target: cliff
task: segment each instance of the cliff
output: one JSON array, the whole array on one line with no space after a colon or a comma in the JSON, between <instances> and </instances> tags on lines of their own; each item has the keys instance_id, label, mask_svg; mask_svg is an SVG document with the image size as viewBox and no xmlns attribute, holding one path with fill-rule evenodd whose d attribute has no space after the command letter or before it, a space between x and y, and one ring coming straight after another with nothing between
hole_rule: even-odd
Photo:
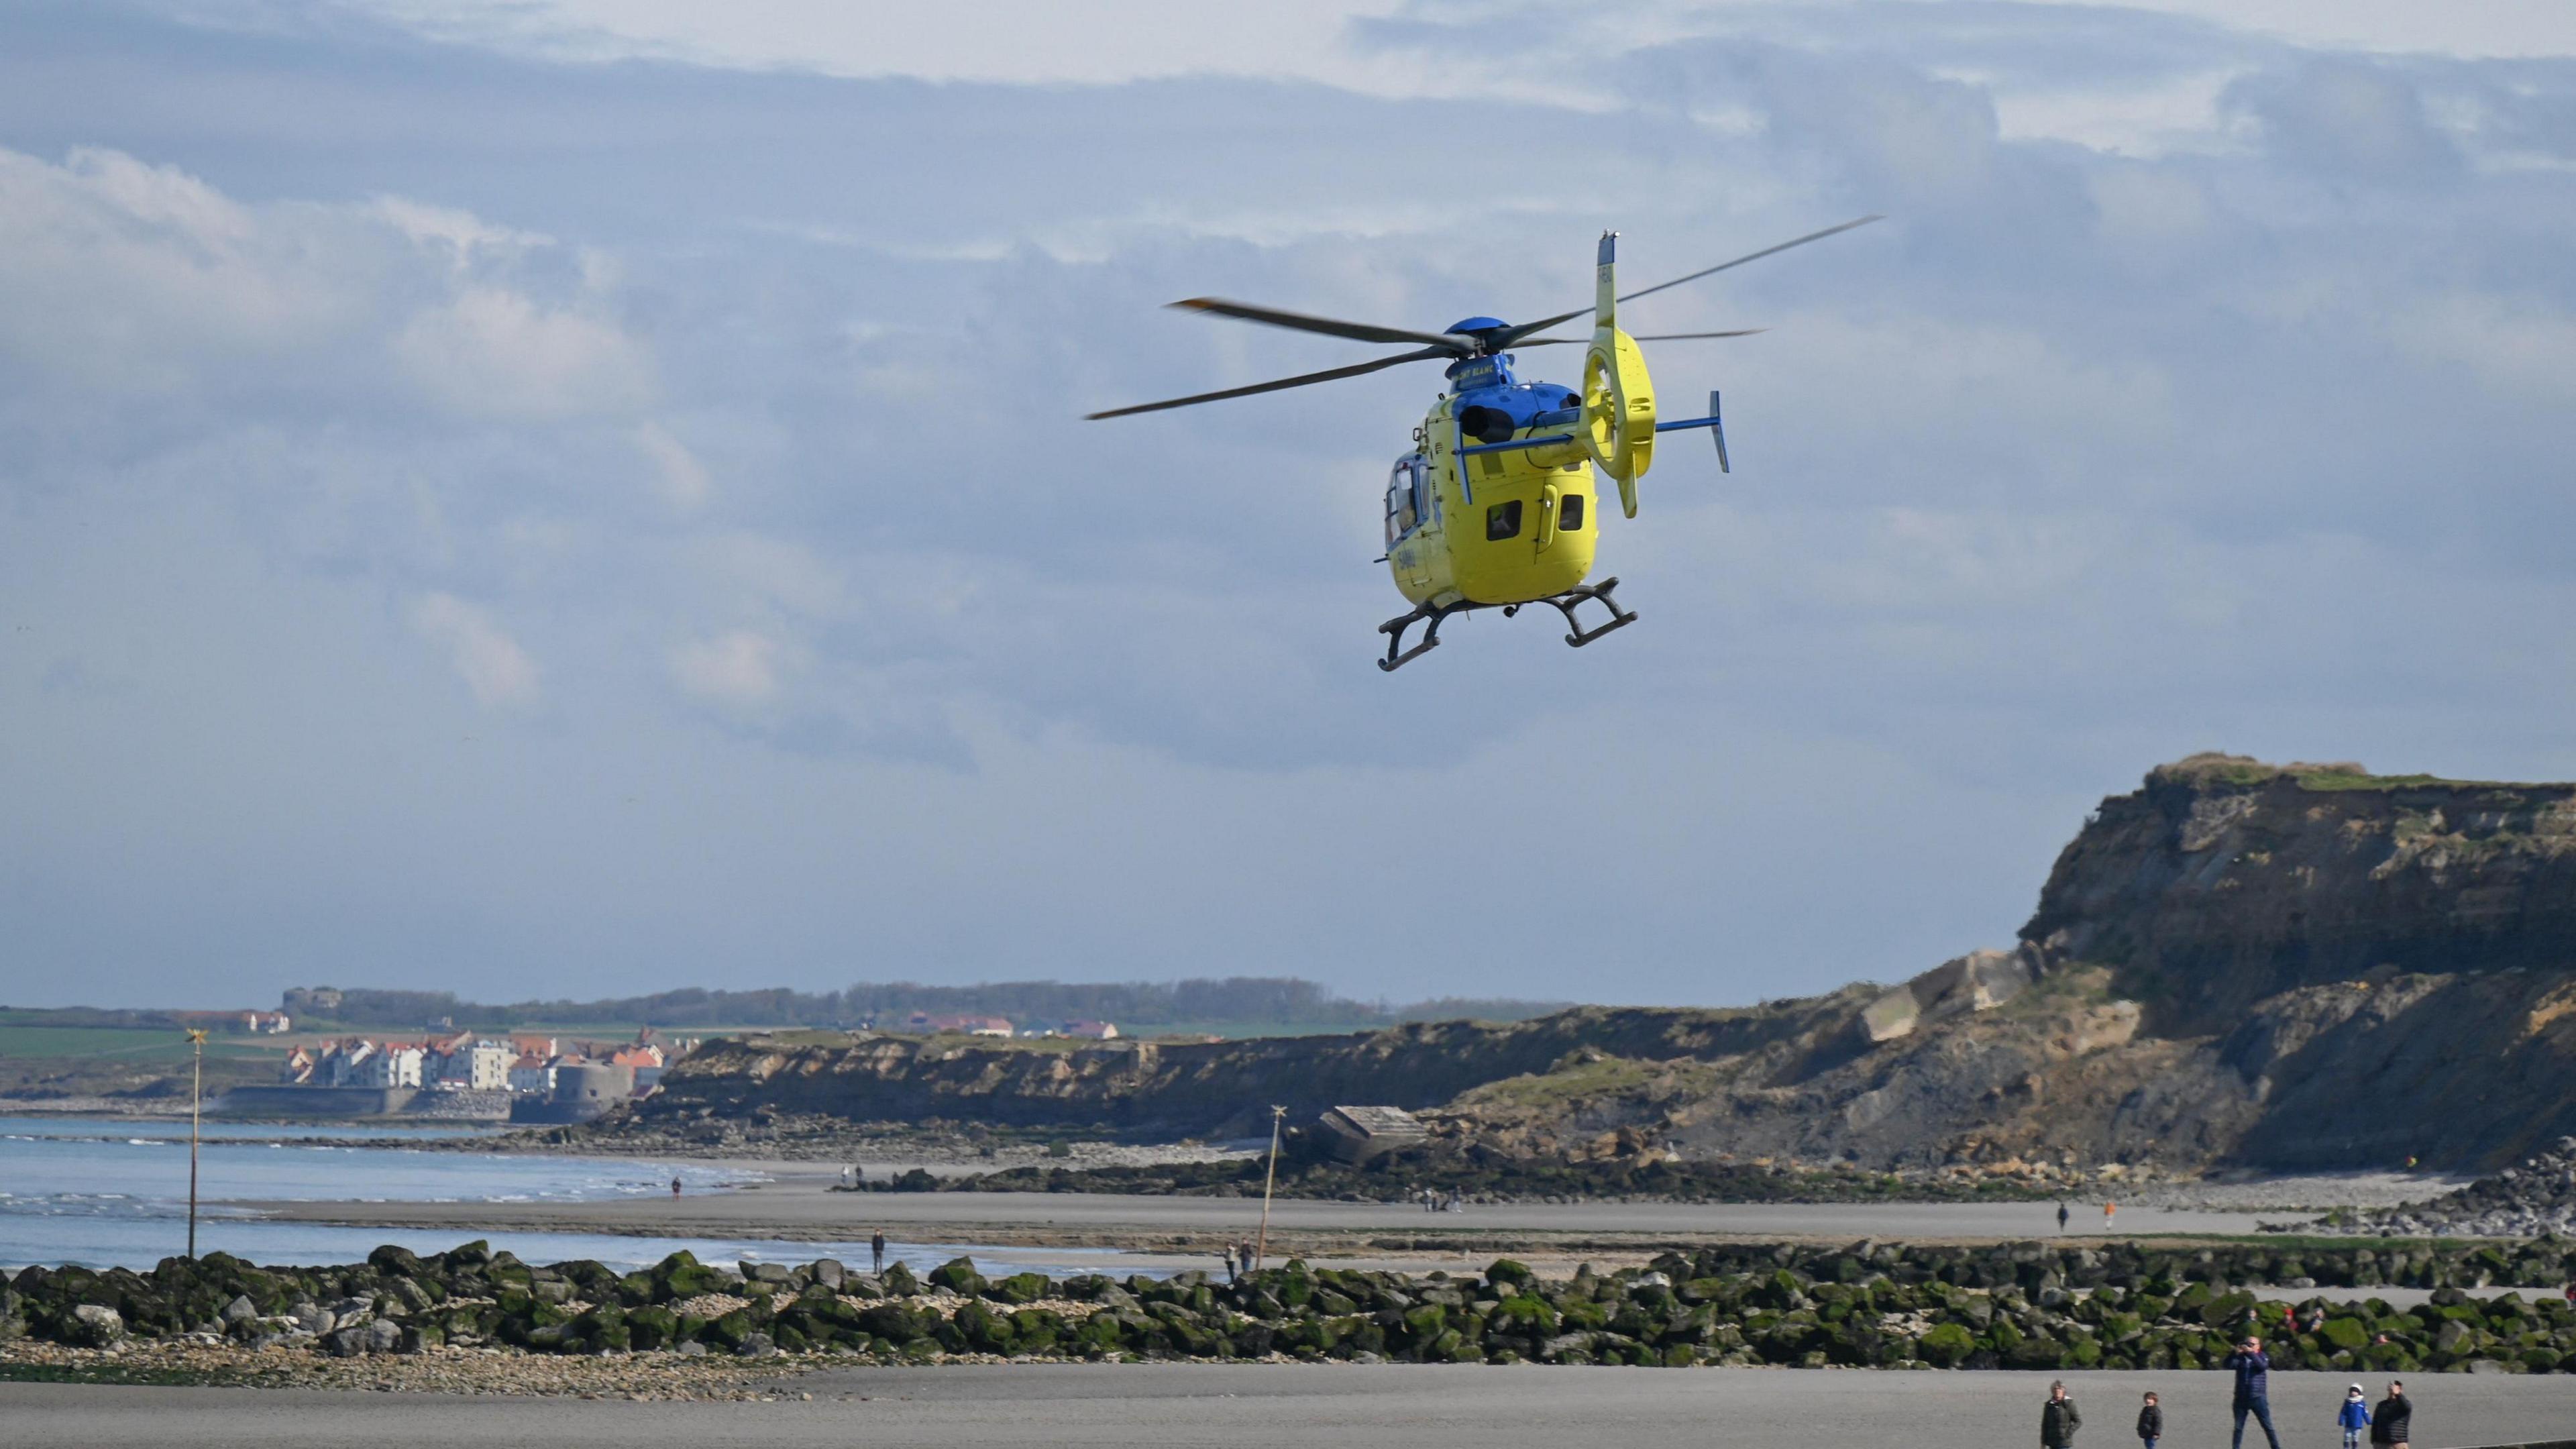
<instances>
[{"instance_id":1,"label":"cliff","mask_svg":"<svg viewBox=\"0 0 2576 1449\"><path fill-rule=\"evenodd\" d=\"M1344 1102L1432 1108L1479 1084L1542 1071L1579 1048L1651 1059L1684 1058L1731 1061L1768 1052L1811 1057L1847 1013L1849 993L1736 1011L1582 1007L1519 1023L1432 1022L1351 1035L1197 1043L1119 1042L1098 1045L817 1032L710 1042L665 1075L661 1091L636 1109L646 1121L736 1116L763 1110L896 1122L942 1120L1170 1136L1265 1132L1271 1105L1285 1105L1299 1121Z\"/></svg>"},{"instance_id":2,"label":"cliff","mask_svg":"<svg viewBox=\"0 0 2576 1449\"><path fill-rule=\"evenodd\" d=\"M2512 785L2373 776L2349 765L2275 767L2233 756L2200 756L2152 771L2139 791L2106 800L2061 855L2015 948L1969 954L1905 982L1735 1010L1579 1009L1506 1026L1453 1021L1343 1037L1081 1048L812 1033L714 1044L674 1071L638 1115L667 1125L774 1110L898 1122L934 1119L1163 1136L1258 1132L1274 1102L1303 1117L1337 1102L1387 1103L1430 1112L1445 1138L1514 1154L1574 1158L1652 1153L1926 1168L1965 1163L2247 1165L2278 1169L2385 1166L2413 1155L2432 1167L2491 1167L2576 1130L2576 785Z\"/></svg>"},{"instance_id":3,"label":"cliff","mask_svg":"<svg viewBox=\"0 0 2576 1449\"><path fill-rule=\"evenodd\" d=\"M2223 1030L2258 1000L2322 982L2384 981L2396 973L2449 974L2527 968L2562 972L2576 965L2576 785L2508 785L2372 776L2351 765L2273 767L2236 757L2208 755L2160 768L2133 794L2108 800L2058 860L2023 936L2061 957L2116 965L2119 989L2145 1002L2160 1030Z\"/></svg>"}]
</instances>

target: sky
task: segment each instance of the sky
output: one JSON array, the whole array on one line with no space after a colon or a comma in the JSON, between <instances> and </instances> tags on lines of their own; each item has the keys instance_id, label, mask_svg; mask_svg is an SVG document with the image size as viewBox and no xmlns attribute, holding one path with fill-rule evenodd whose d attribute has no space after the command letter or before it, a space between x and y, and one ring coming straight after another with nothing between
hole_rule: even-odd
<instances>
[{"instance_id":1,"label":"sky","mask_svg":"<svg viewBox=\"0 0 2576 1449\"><path fill-rule=\"evenodd\" d=\"M0 10L0 1004L261 1005L298 982L448 989L479 1000L847 982L1300 974L1368 999L1462 994L1724 1005L1906 976L2013 935L2089 807L2203 748L2481 778L2576 778L2576 489L2576 8L2547 0L1499 4L1366 0L1286 6L771 0L21 0ZM1768 330L1648 351L1667 399L1723 388L1734 473L1671 441L1600 549L1638 625L1576 652L1550 616L1453 620L1437 653L1384 676L1378 491L1441 380L1428 366L1217 406L1095 423L1084 412L1365 359L1372 349L1164 310L1203 293L1420 329L1584 306L1594 237L1620 229L1624 278L1655 281L1868 212L1889 220L1626 308L1632 331Z\"/></svg>"}]
</instances>

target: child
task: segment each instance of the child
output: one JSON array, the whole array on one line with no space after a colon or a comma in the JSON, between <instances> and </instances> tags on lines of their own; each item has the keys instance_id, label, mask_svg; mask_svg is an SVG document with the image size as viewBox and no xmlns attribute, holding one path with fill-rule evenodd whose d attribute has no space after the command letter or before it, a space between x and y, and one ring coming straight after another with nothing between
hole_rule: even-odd
<instances>
[{"instance_id":1,"label":"child","mask_svg":"<svg viewBox=\"0 0 2576 1449\"><path fill-rule=\"evenodd\" d=\"M2372 1416L2361 1385L2353 1382L2348 1388L2347 1397L2339 1409L2338 1422L2342 1430L2343 1449L2359 1449L2362 1439L2362 1431L2372 1423Z\"/></svg>"},{"instance_id":2,"label":"child","mask_svg":"<svg viewBox=\"0 0 2576 1449\"><path fill-rule=\"evenodd\" d=\"M2136 1434L2142 1442L2142 1449L2156 1449L2163 1434L2163 1416L2158 1395L2152 1391L2144 1393L2143 1406L2137 1419Z\"/></svg>"}]
</instances>

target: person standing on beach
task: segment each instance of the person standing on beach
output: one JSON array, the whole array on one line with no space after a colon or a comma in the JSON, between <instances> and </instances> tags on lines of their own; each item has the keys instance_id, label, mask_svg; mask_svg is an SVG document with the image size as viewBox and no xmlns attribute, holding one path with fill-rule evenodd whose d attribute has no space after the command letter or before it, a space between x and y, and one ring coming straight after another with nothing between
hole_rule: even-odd
<instances>
[{"instance_id":1,"label":"person standing on beach","mask_svg":"<svg viewBox=\"0 0 2576 1449\"><path fill-rule=\"evenodd\" d=\"M2051 1383L2049 1398L2043 1408L2041 1424L2041 1442L2044 1449L2071 1449L2083 1421L2062 1380Z\"/></svg>"},{"instance_id":2,"label":"person standing on beach","mask_svg":"<svg viewBox=\"0 0 2576 1449\"><path fill-rule=\"evenodd\" d=\"M2116 1202L2106 1201L2103 1207L2105 1232L2112 1230L2116 1213Z\"/></svg>"},{"instance_id":3,"label":"person standing on beach","mask_svg":"<svg viewBox=\"0 0 2576 1449\"><path fill-rule=\"evenodd\" d=\"M2347 1397L2338 1410L2338 1426L2341 1430L2343 1449L2358 1449L2362 1441L2362 1431L2371 1425L2372 1415L2361 1384L2357 1382L2348 1386Z\"/></svg>"},{"instance_id":4,"label":"person standing on beach","mask_svg":"<svg viewBox=\"0 0 2576 1449\"><path fill-rule=\"evenodd\" d=\"M676 1174L670 1184L672 1196L676 1199L682 1195L682 1181Z\"/></svg>"},{"instance_id":5,"label":"person standing on beach","mask_svg":"<svg viewBox=\"0 0 2576 1449\"><path fill-rule=\"evenodd\" d=\"M878 1275L883 1273L886 1248L886 1239L881 1229L873 1231L871 1240L872 1262L872 1273Z\"/></svg>"},{"instance_id":6,"label":"person standing on beach","mask_svg":"<svg viewBox=\"0 0 2576 1449\"><path fill-rule=\"evenodd\" d=\"M2068 1205L2062 1201L2057 1205L2056 1216L2059 1231L2062 1235L2067 1229L2071 1215Z\"/></svg>"},{"instance_id":7,"label":"person standing on beach","mask_svg":"<svg viewBox=\"0 0 2576 1449\"><path fill-rule=\"evenodd\" d=\"M2248 1335L2221 1364L2235 1374L2232 1408L2234 1427L2231 1449L2242 1449L2247 1415L2252 1414L2260 1424L2271 1449L2281 1449L2281 1442L2275 1429L2268 1401L2268 1357L2262 1349L2259 1337Z\"/></svg>"},{"instance_id":8,"label":"person standing on beach","mask_svg":"<svg viewBox=\"0 0 2576 1449\"><path fill-rule=\"evenodd\" d=\"M2148 1390L2143 1397L2143 1404L2138 1417L2135 1431L2144 1449L2157 1449L2164 1432L2164 1419L2158 1394Z\"/></svg>"},{"instance_id":9,"label":"person standing on beach","mask_svg":"<svg viewBox=\"0 0 2576 1449\"><path fill-rule=\"evenodd\" d=\"M2375 1406L2371 1413L2370 1442L2375 1446L2383 1446L2387 1449L2409 1449L2412 1406L2403 1389L2402 1381L2391 1380L2386 1397Z\"/></svg>"}]
</instances>

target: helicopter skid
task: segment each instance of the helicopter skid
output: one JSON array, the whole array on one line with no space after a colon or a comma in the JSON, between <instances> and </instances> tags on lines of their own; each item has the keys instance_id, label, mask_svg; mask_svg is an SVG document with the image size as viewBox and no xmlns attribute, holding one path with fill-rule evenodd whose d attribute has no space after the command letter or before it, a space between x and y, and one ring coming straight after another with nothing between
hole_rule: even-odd
<instances>
[{"instance_id":1,"label":"helicopter skid","mask_svg":"<svg viewBox=\"0 0 2576 1449\"><path fill-rule=\"evenodd\" d=\"M1438 646L1438 627L1452 614L1467 612L1477 606L1462 603L1440 608L1425 605L1380 625L1378 631L1389 636L1387 657L1377 662L1381 671L1390 672ZM1402 649L1403 636L1414 622L1428 619L1428 626L1420 642L1409 649Z\"/></svg>"},{"instance_id":2,"label":"helicopter skid","mask_svg":"<svg viewBox=\"0 0 2576 1449\"><path fill-rule=\"evenodd\" d=\"M1639 616L1634 611L1623 611L1611 596L1619 581L1612 576L1597 585L1577 587L1546 599L1564 615L1572 632L1566 636L1566 644L1578 648L1634 622ZM1596 600L1609 610L1611 617L1607 623L1586 631L1575 611L1575 605L1587 599Z\"/></svg>"},{"instance_id":3,"label":"helicopter skid","mask_svg":"<svg viewBox=\"0 0 2576 1449\"><path fill-rule=\"evenodd\" d=\"M1497 606L1507 619L1531 603L1547 603L1557 608L1565 617L1571 630L1564 642L1578 648L1636 621L1638 613L1622 610L1612 595L1619 582L1614 576L1598 584L1581 586L1540 599L1499 606L1461 602L1443 607L1424 605L1380 625L1378 631L1389 636L1387 656L1377 662L1380 669L1389 673L1438 646L1438 628L1449 616ZM1587 630L1576 613L1576 606L1588 600L1597 601L1610 611L1610 621ZM1409 649L1403 647L1404 637L1414 623L1425 621L1429 624L1419 642Z\"/></svg>"}]
</instances>

